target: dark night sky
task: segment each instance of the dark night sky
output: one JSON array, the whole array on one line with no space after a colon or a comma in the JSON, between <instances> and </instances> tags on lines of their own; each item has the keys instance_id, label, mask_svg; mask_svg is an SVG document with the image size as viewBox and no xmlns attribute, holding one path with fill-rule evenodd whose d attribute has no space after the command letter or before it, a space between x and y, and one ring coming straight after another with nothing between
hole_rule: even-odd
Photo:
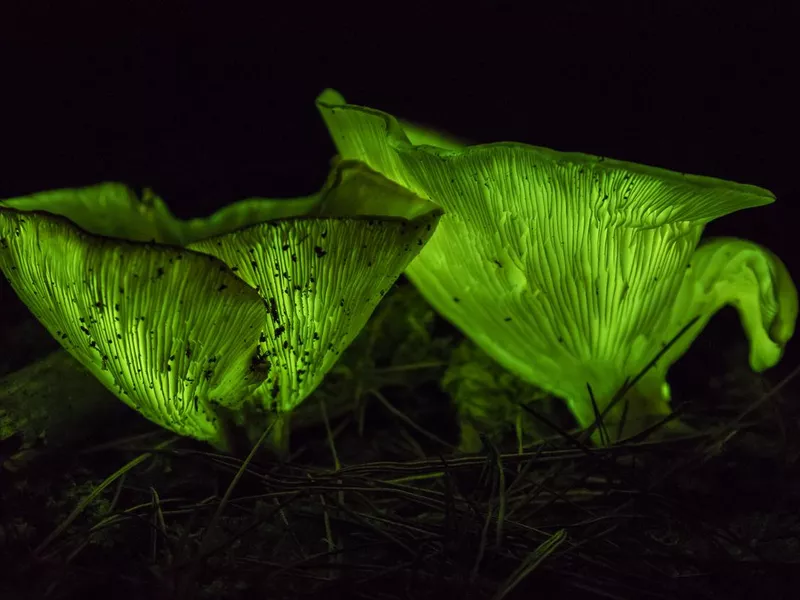
<instances>
[{"instance_id":1,"label":"dark night sky","mask_svg":"<svg viewBox=\"0 0 800 600\"><path fill-rule=\"evenodd\" d=\"M761 1L749 14L725 12L725 3L636 2L636 9L612 10L603 2L545 9L535 2L513 4L536 7L512 11L493 3L481 3L468 13L441 14L429 7L417 13L408 5L376 3L369 12L343 2L312 10L307 2L291 15L285 4L262 3L260 11L237 10L218 2L214 10L168 2L151 3L150 9L124 8L135 3L116 1L111 9L98 10L99 2L29 3L0 18L0 170L0 198L37 190L115 180L153 187L181 215L199 215L244 196L290 196L311 193L322 184L333 148L312 101L324 87L337 87L350 102L368 105L481 142L508 140L598 154L765 186L778 194L778 204L727 218L711 225L710 232L745 236L773 247L800 278L800 262L793 257L796 232L788 223L798 198L794 153L787 151L795 142L798 95L790 93L798 76L791 54L795 14Z\"/></svg>"}]
</instances>

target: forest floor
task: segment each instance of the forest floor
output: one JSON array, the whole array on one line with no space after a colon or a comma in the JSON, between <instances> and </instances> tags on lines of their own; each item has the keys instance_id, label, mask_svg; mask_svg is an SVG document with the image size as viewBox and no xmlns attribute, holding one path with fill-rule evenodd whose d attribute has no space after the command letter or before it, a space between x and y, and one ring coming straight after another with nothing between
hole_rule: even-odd
<instances>
[{"instance_id":1,"label":"forest floor","mask_svg":"<svg viewBox=\"0 0 800 600\"><path fill-rule=\"evenodd\" d=\"M674 396L697 435L661 442L625 442L605 448L590 447L575 433L563 406L502 370L433 313L407 282L393 291L305 409L318 415L317 421L292 433L290 456L280 461L265 450L246 456L219 455L206 446L170 435L133 414L90 432L78 443L19 462L0 444L5 463L0 473L0 595L3 599L100 597L129 598L304 598L392 600L558 598L592 599L795 598L800 580L800 408L792 361L765 377L749 372L746 342L732 314L720 314L671 373ZM4 314L0 376L44 356L57 347L35 321ZM479 435L474 453L459 451L460 424Z\"/></svg>"}]
</instances>

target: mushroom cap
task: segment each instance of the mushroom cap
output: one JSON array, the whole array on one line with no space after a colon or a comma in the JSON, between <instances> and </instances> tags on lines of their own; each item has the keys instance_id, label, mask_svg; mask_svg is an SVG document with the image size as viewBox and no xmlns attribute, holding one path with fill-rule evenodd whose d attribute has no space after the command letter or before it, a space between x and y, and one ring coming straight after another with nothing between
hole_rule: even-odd
<instances>
[{"instance_id":1,"label":"mushroom cap","mask_svg":"<svg viewBox=\"0 0 800 600\"><path fill-rule=\"evenodd\" d=\"M235 203L206 218L180 222L149 189L142 198L121 183L105 183L85 188L58 190L0 202L0 265L17 293L53 336L118 397L153 421L176 432L224 446L221 407L235 411L254 398L263 406L289 410L315 389L340 352L356 336L379 301L432 234L442 213L439 207L420 198L352 160L335 165L323 190L315 196L281 200L253 198Z\"/></svg>"},{"instance_id":2,"label":"mushroom cap","mask_svg":"<svg viewBox=\"0 0 800 600\"><path fill-rule=\"evenodd\" d=\"M172 214L163 201L148 189L143 190L140 197L131 187L117 182L104 182L91 186L43 191L12 199L0 200L0 208L11 208L25 212L44 212L63 217L87 233L128 241L179 244L181 235L179 222Z\"/></svg>"},{"instance_id":3,"label":"mushroom cap","mask_svg":"<svg viewBox=\"0 0 800 600\"><path fill-rule=\"evenodd\" d=\"M189 244L189 248L218 257L233 269L239 277L257 290L267 306L267 331L259 350L271 366L267 380L255 394L263 408L289 411L315 390L342 352L357 336L382 298L431 237L442 213L440 208L371 171L361 163L342 161L333 171L314 208L304 217L279 219L254 225L231 235L208 238Z\"/></svg>"},{"instance_id":4,"label":"mushroom cap","mask_svg":"<svg viewBox=\"0 0 800 600\"><path fill-rule=\"evenodd\" d=\"M339 94L327 89L316 102L342 158L359 160L415 193L441 205L446 210L435 236L406 271L408 276L433 306L496 360L525 379L565 399L583 425L595 419L586 388L588 383L600 404L655 357L662 344L657 324L676 298L685 271L706 223L731 212L772 203L774 196L763 188L606 158L508 142L462 147L443 135L414 128L407 131L395 117L373 109L346 104Z\"/></svg>"},{"instance_id":5,"label":"mushroom cap","mask_svg":"<svg viewBox=\"0 0 800 600\"><path fill-rule=\"evenodd\" d=\"M750 367L758 373L775 366L780 360L787 344L794 334L798 311L798 293L787 267L773 252L753 242L736 238L718 237L704 240L694 252L671 311L664 315L664 323L661 327L665 337L671 337L693 319L698 319L690 331L671 347L661 362L663 368L672 364L685 353L691 343L712 316L724 306L732 306L737 310L750 345Z\"/></svg>"},{"instance_id":6,"label":"mushroom cap","mask_svg":"<svg viewBox=\"0 0 800 600\"><path fill-rule=\"evenodd\" d=\"M236 408L248 393L260 384L264 377L251 366L264 325L263 304L258 294L218 259L182 248L99 236L88 233L66 218L42 211L25 211L0 206L0 266L19 297L55 338L115 395L147 418L177 433L217 443L222 442L216 407ZM68 191L46 196L48 209L59 197L73 203L75 199ZM123 187L115 188L125 193L115 197L123 204L130 191ZM14 203L33 208L33 200ZM109 193L108 187L98 186L93 189ZM81 190L80 196L90 197L88 190Z\"/></svg>"}]
</instances>

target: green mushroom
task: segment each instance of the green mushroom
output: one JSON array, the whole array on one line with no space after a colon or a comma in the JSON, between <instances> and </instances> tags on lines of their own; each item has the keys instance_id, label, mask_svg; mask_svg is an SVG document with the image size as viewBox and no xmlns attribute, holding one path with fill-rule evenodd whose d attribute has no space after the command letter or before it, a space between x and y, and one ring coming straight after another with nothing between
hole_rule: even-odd
<instances>
[{"instance_id":1,"label":"green mushroom","mask_svg":"<svg viewBox=\"0 0 800 600\"><path fill-rule=\"evenodd\" d=\"M772 203L773 194L757 187L577 153L565 153L518 143L465 146L449 137L404 123L381 111L347 104L339 94L329 89L316 102L342 158L360 160L416 194L439 204L446 210L436 234L405 272L430 303L505 368L566 402L580 425L588 428L596 423L596 406L620 437L637 433L670 412L666 372L692 342L716 310L727 303L738 307L752 347L751 366L758 371L776 365L795 326L798 294L784 265L771 253L753 243L737 240L715 240L697 248L705 224L728 213ZM613 397L666 349L666 353L627 393L623 402L613 404ZM669 345L684 328L688 328L673 346Z\"/></svg>"},{"instance_id":2,"label":"green mushroom","mask_svg":"<svg viewBox=\"0 0 800 600\"><path fill-rule=\"evenodd\" d=\"M80 189L55 190L0 202L0 267L21 299L61 345L121 400L154 422L177 433L228 448L230 423L247 424L245 414L271 411L286 415L312 392L346 346L355 338L384 294L428 240L437 225L441 210L354 161L337 163L319 195L285 200L247 199L228 206L208 218L183 221L174 218L161 200L147 190L141 198L123 184L107 183Z\"/></svg>"},{"instance_id":3,"label":"green mushroom","mask_svg":"<svg viewBox=\"0 0 800 600\"><path fill-rule=\"evenodd\" d=\"M643 375L636 387L639 391L646 390L645 396L659 398L667 402L672 396L666 380L667 369L685 353L713 315L725 306L732 306L737 310L750 346L749 364L753 371L762 372L778 364L788 342L794 334L798 310L798 294L787 268L779 258L766 248L749 241L732 238L710 238L703 241L692 255L677 296L659 324L663 337L676 340L662 354L660 360ZM677 337L688 324L689 328L684 334Z\"/></svg>"}]
</instances>

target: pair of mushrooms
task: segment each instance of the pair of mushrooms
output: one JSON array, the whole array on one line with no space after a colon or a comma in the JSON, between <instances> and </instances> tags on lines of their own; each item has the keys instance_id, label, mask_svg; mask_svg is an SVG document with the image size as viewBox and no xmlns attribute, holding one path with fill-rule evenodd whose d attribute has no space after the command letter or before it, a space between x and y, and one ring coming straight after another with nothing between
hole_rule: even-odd
<instances>
[{"instance_id":1,"label":"pair of mushrooms","mask_svg":"<svg viewBox=\"0 0 800 600\"><path fill-rule=\"evenodd\" d=\"M252 413L285 415L312 393L403 271L436 309L508 370L566 401L581 427L592 426L601 410L607 423L625 424L624 434L635 433L670 411L666 373L717 310L728 303L738 309L751 346L750 366L759 372L776 364L793 332L798 308L797 292L783 263L766 249L741 239L715 239L698 245L705 223L734 211L772 203L774 196L760 188L618 161L512 143L466 146L378 111L346 104L338 93L328 90L316 101L341 157L319 195L289 200L247 199L203 219L180 221L148 190L140 198L124 185L109 183L81 189L52 191L0 202L0 267L19 296L59 342L121 400L152 421L174 432L227 447L230 423L244 426ZM609 407L616 392L658 358L626 393L625 402Z\"/></svg>"}]
</instances>

